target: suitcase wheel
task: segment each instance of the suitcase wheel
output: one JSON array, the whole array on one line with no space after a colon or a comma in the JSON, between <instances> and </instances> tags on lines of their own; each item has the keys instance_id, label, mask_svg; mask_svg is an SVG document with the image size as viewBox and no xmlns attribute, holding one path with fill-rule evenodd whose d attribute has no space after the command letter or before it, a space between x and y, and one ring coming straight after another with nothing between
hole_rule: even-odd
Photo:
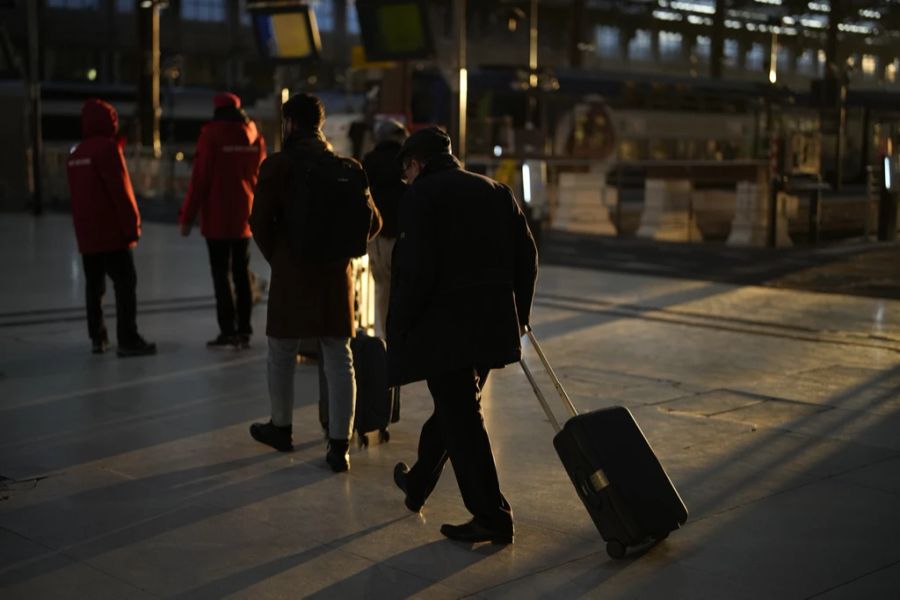
<instances>
[{"instance_id":1,"label":"suitcase wheel","mask_svg":"<svg viewBox=\"0 0 900 600\"><path fill-rule=\"evenodd\" d=\"M617 540L614 540L607 542L606 549L609 556L614 559L621 559L625 557L626 551L626 546Z\"/></svg>"},{"instance_id":2,"label":"suitcase wheel","mask_svg":"<svg viewBox=\"0 0 900 600\"><path fill-rule=\"evenodd\" d=\"M390 440L390 434L388 430L387 429L383 429L379 431L379 441L383 443L389 442Z\"/></svg>"},{"instance_id":3,"label":"suitcase wheel","mask_svg":"<svg viewBox=\"0 0 900 600\"><path fill-rule=\"evenodd\" d=\"M364 448L368 448L369 444L369 440L367 435L363 434L358 436L358 443L359 447Z\"/></svg>"}]
</instances>

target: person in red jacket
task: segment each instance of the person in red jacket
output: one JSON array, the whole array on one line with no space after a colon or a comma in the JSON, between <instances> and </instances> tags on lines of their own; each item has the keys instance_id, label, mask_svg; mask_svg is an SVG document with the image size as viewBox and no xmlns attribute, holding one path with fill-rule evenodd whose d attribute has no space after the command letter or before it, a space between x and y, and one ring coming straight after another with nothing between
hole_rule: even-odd
<instances>
[{"instance_id":1,"label":"person in red jacket","mask_svg":"<svg viewBox=\"0 0 900 600\"><path fill-rule=\"evenodd\" d=\"M141 233L141 221L123 153L117 142L118 114L111 105L98 99L88 99L81 108L83 140L71 154L67 162L73 220L79 251L82 255L86 281L86 303L88 327L94 353L104 353L109 344L102 309L106 275L113 281L116 300L118 355L122 357L155 354L156 344L146 342L138 333L136 322L136 288L137 280L132 253Z\"/></svg>"},{"instance_id":2,"label":"person in red jacket","mask_svg":"<svg viewBox=\"0 0 900 600\"><path fill-rule=\"evenodd\" d=\"M249 267L249 244L251 232L248 222L260 165L266 156L265 140L241 107L240 97L230 93L220 93L214 97L214 118L201 129L193 164L192 178L181 211L179 220L182 235L189 236L194 219L199 211L202 235L206 238L216 300L219 335L206 344L211 348L247 348L252 331L251 323L252 295Z\"/></svg>"}]
</instances>

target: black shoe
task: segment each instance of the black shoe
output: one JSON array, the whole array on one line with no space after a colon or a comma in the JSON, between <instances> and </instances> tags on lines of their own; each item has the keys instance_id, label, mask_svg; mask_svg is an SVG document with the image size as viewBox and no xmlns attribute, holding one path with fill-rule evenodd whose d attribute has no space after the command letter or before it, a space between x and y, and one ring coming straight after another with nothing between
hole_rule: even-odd
<instances>
[{"instance_id":1,"label":"black shoe","mask_svg":"<svg viewBox=\"0 0 900 600\"><path fill-rule=\"evenodd\" d=\"M117 350L117 355L120 357L130 357L152 355L156 354L156 347L155 343L148 342L139 336L136 340L127 344L119 344Z\"/></svg>"},{"instance_id":2,"label":"black shoe","mask_svg":"<svg viewBox=\"0 0 900 600\"><path fill-rule=\"evenodd\" d=\"M102 339L98 340L92 340L92 354L101 354L105 353L108 349L110 345L108 339Z\"/></svg>"},{"instance_id":3,"label":"black shoe","mask_svg":"<svg viewBox=\"0 0 900 600\"><path fill-rule=\"evenodd\" d=\"M238 341L237 336L221 334L214 339L206 343L207 348L214 349L238 349Z\"/></svg>"},{"instance_id":4,"label":"black shoe","mask_svg":"<svg viewBox=\"0 0 900 600\"><path fill-rule=\"evenodd\" d=\"M253 423L250 427L250 434L258 442L268 445L277 450L283 452L289 452L293 450L292 437L292 425L279 427L274 425L271 420L266 423Z\"/></svg>"},{"instance_id":5,"label":"black shoe","mask_svg":"<svg viewBox=\"0 0 900 600\"><path fill-rule=\"evenodd\" d=\"M241 350L245 350L250 348L250 334L237 334L235 337L235 344L237 348Z\"/></svg>"},{"instance_id":6,"label":"black shoe","mask_svg":"<svg viewBox=\"0 0 900 600\"><path fill-rule=\"evenodd\" d=\"M474 520L462 525L455 525L445 524L441 526L440 531L443 535L452 540L468 543L490 542L496 545L503 545L512 544L514 536L511 525L509 530L497 530L489 528L478 523Z\"/></svg>"},{"instance_id":7,"label":"black shoe","mask_svg":"<svg viewBox=\"0 0 900 600\"><path fill-rule=\"evenodd\" d=\"M407 488L409 469L405 463L401 462L395 465L393 474L395 483L399 489L404 492L405 496L404 502L407 508L412 512L419 513L424 504L424 501L413 500L410 495Z\"/></svg>"},{"instance_id":8,"label":"black shoe","mask_svg":"<svg viewBox=\"0 0 900 600\"><path fill-rule=\"evenodd\" d=\"M334 472L344 472L350 470L349 453L349 440L345 440L329 439L328 450L326 456L326 461Z\"/></svg>"}]
</instances>

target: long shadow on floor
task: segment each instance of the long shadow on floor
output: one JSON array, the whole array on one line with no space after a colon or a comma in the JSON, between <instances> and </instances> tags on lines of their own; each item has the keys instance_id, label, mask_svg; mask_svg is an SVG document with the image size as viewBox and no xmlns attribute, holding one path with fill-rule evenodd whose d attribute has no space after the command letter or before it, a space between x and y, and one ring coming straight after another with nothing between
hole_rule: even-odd
<instances>
[{"instance_id":1,"label":"long shadow on floor","mask_svg":"<svg viewBox=\"0 0 900 600\"><path fill-rule=\"evenodd\" d=\"M447 559L448 554L445 549L455 550L455 543L448 540L440 540L419 546L389 557L351 576L339 581L306 597L312 599L322 600L353 597L401 599L413 596L495 554L504 550L503 546L481 545L466 552L451 552L453 559ZM427 563L427 575L414 573L410 569L393 565L400 565L421 563L426 557L438 555L446 558Z\"/></svg>"},{"instance_id":2,"label":"long shadow on floor","mask_svg":"<svg viewBox=\"0 0 900 600\"><path fill-rule=\"evenodd\" d=\"M44 575L68 564L62 557L84 560L155 537L252 504L314 484L333 475L320 459L276 469L232 483L222 480L228 472L272 459L278 455L266 453L213 465L207 465L119 483L0 513L0 525L52 549L42 556L0 569L0 585L9 585ZM300 446L298 450L322 444L317 440Z\"/></svg>"},{"instance_id":3,"label":"long shadow on floor","mask_svg":"<svg viewBox=\"0 0 900 600\"><path fill-rule=\"evenodd\" d=\"M226 576L191 589L174 597L178 600L207 600L222 598L246 589L313 560L354 541L392 525L409 517L403 516L367 528L304 551L279 558ZM301 597L305 593L300 585L285 595L292 597Z\"/></svg>"}]
</instances>

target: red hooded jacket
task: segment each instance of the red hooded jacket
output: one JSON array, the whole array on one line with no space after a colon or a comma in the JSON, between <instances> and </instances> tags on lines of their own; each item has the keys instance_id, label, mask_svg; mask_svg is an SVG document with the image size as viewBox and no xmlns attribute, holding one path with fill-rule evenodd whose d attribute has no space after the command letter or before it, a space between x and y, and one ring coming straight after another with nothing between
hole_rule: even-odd
<instances>
[{"instance_id":1,"label":"red hooded jacket","mask_svg":"<svg viewBox=\"0 0 900 600\"><path fill-rule=\"evenodd\" d=\"M82 124L83 140L67 159L67 170L71 196L72 214L79 251L84 254L118 251L134 247L141 234L141 220L123 154L115 138L118 126L117 111L109 104L97 99L88 99L82 107Z\"/></svg>"},{"instance_id":2,"label":"red hooded jacket","mask_svg":"<svg viewBox=\"0 0 900 600\"><path fill-rule=\"evenodd\" d=\"M206 238L223 240L249 238L252 234L248 224L260 165L266 156L265 141L252 121L232 117L228 118L218 118L206 124L201 131L194 159L192 175L187 194L183 203L179 219L182 224L191 224L199 211L201 224L201 233Z\"/></svg>"}]
</instances>

